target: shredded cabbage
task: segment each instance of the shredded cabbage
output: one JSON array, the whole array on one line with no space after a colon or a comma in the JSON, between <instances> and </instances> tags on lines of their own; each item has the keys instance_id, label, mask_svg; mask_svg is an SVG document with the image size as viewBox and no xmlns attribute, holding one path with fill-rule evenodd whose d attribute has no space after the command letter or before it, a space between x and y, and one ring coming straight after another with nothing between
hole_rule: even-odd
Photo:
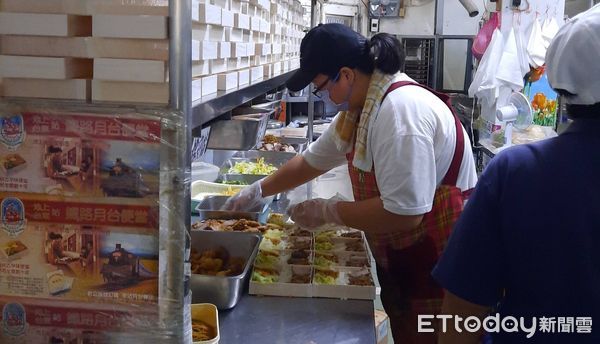
<instances>
[{"instance_id":1,"label":"shredded cabbage","mask_svg":"<svg viewBox=\"0 0 600 344\"><path fill-rule=\"evenodd\" d=\"M279 282L278 281L279 277L278 275L270 274L266 274L260 273L263 271L254 271L252 276L252 280L257 282L266 284Z\"/></svg>"},{"instance_id":2,"label":"shredded cabbage","mask_svg":"<svg viewBox=\"0 0 600 344\"><path fill-rule=\"evenodd\" d=\"M264 254L260 254L256 257L255 264L257 266L268 268L274 268L279 262L279 257L278 257L271 255Z\"/></svg>"},{"instance_id":3,"label":"shredded cabbage","mask_svg":"<svg viewBox=\"0 0 600 344\"><path fill-rule=\"evenodd\" d=\"M265 163L264 158L260 158L255 162L237 162L234 166L229 169L228 173L233 174L239 174L262 175L270 175L278 169L271 164Z\"/></svg>"},{"instance_id":4,"label":"shredded cabbage","mask_svg":"<svg viewBox=\"0 0 600 344\"><path fill-rule=\"evenodd\" d=\"M321 251L328 251L333 249L333 243L326 241L324 242L319 242L315 243L315 249Z\"/></svg>"},{"instance_id":5,"label":"shredded cabbage","mask_svg":"<svg viewBox=\"0 0 600 344\"><path fill-rule=\"evenodd\" d=\"M326 257L322 256L316 256L314 260L314 263L316 266L320 266L327 267L331 266L335 263L332 261L327 259Z\"/></svg>"},{"instance_id":6,"label":"shredded cabbage","mask_svg":"<svg viewBox=\"0 0 600 344\"><path fill-rule=\"evenodd\" d=\"M318 284L334 285L336 281L336 280L334 277L318 273L316 273L314 277L314 282Z\"/></svg>"}]
</instances>

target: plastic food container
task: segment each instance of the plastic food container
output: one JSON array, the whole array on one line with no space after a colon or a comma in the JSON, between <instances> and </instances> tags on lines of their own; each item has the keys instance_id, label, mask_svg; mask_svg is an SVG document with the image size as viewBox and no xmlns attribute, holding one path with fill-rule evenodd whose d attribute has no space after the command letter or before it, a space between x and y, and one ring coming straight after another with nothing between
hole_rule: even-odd
<instances>
[{"instance_id":1,"label":"plastic food container","mask_svg":"<svg viewBox=\"0 0 600 344\"><path fill-rule=\"evenodd\" d=\"M218 343L220 339L220 335L218 313L217 307L213 304L207 303L203 303L199 304L191 304L191 315L192 323L197 320L201 321L210 326L215 330L216 335L213 339L201 341L193 341L194 344L213 344Z\"/></svg>"}]
</instances>

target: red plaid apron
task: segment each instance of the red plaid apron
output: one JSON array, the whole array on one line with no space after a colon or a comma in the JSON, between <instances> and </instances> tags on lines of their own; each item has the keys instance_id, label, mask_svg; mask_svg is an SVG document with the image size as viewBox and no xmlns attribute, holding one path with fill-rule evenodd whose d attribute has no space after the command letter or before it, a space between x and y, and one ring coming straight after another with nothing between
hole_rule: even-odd
<instances>
[{"instance_id":1,"label":"red plaid apron","mask_svg":"<svg viewBox=\"0 0 600 344\"><path fill-rule=\"evenodd\" d=\"M457 135L455 151L450 167L440 186L435 191L432 210L424 216L420 225L412 231L404 232L394 232L382 235L366 233L371 248L377 263L378 276L382 290L382 302L390 318L392 332L396 341L404 343L436 343L436 334L417 333L417 314L439 314L444 291L432 278L430 274L446 244L452 228L462 211L464 202L468 194L455 187L464 152L464 139L462 126L454 114ZM347 157L350 177L352 184L355 200L359 201L380 196L374 169L368 173L355 167L351 164L355 153L354 149ZM396 88L408 85L420 86L429 90L446 103L452 111L449 96L434 91L422 85L409 82L398 82L391 85L384 97Z\"/></svg>"}]
</instances>

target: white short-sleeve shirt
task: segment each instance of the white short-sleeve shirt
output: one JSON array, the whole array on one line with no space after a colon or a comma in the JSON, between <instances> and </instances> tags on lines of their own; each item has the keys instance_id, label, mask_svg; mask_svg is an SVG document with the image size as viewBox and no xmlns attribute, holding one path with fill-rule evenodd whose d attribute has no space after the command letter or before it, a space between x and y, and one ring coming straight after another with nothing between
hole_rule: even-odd
<instances>
[{"instance_id":1,"label":"white short-sleeve shirt","mask_svg":"<svg viewBox=\"0 0 600 344\"><path fill-rule=\"evenodd\" d=\"M456 132L454 119L451 110L436 96L422 87L408 85L397 89L388 94L382 103L377 118L371 122L369 144L373 154L374 168L378 186L385 209L398 215L419 215L431 211L435 191L442 181L450 166L456 143ZM317 141L310 145L303 155L308 164L317 169L326 171L346 163L346 155L352 147L345 151L339 151L333 140L336 118L333 123ZM463 191L474 187L477 181L477 176L470 141L466 132L462 128L465 143L463 157L456 185ZM397 80L413 81L407 76L403 74Z\"/></svg>"}]
</instances>

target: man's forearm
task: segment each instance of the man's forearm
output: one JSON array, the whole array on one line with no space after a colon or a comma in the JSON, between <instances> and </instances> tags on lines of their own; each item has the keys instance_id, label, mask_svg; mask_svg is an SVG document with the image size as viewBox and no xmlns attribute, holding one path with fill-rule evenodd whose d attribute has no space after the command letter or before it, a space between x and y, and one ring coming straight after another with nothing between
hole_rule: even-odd
<instances>
[{"instance_id":1,"label":"man's forearm","mask_svg":"<svg viewBox=\"0 0 600 344\"><path fill-rule=\"evenodd\" d=\"M355 228L374 233L382 233L394 231L412 230L422 222L423 215L408 216L395 214L384 209L383 202L378 196L367 200L355 202L341 202L337 204L337 210L340 217L344 224L350 227Z\"/></svg>"},{"instance_id":2,"label":"man's forearm","mask_svg":"<svg viewBox=\"0 0 600 344\"><path fill-rule=\"evenodd\" d=\"M307 182L326 172L314 168L307 163L302 156L299 155L293 158L274 173L263 180L261 185L263 196L270 196L291 189Z\"/></svg>"}]
</instances>

